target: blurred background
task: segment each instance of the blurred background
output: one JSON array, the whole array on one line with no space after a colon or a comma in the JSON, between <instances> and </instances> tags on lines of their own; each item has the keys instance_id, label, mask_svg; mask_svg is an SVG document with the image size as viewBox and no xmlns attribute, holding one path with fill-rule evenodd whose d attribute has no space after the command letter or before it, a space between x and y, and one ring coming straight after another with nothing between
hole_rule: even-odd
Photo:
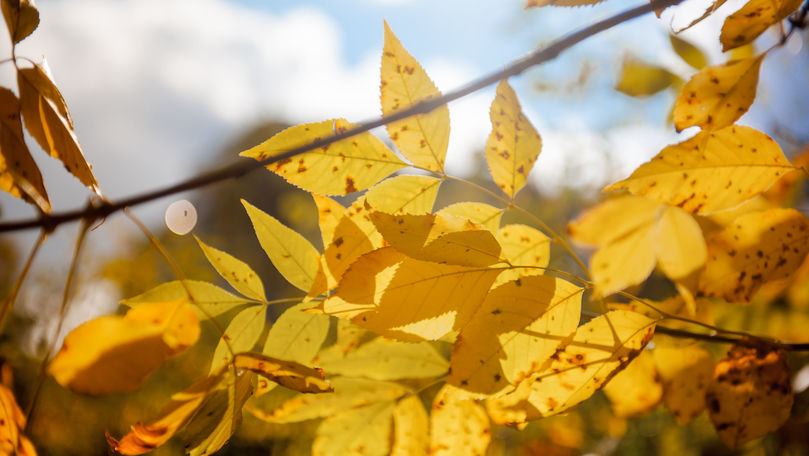
<instances>
[{"instance_id":1,"label":"blurred background","mask_svg":"<svg viewBox=\"0 0 809 456\"><path fill-rule=\"evenodd\" d=\"M167 185L238 160L237 153L259 143L287 126L338 117L359 121L379 116L379 71L384 19L443 91L449 91L578 28L635 4L614 0L593 7L525 9L522 0L478 1L377 0L309 1L279 0L39 0L40 28L18 46L17 54L48 64L74 118L76 132L105 196L113 200ZM543 151L518 202L558 231L585 206L598 200L601 186L625 176L664 147L694 133L676 134L667 117L677 93L669 88L635 97L616 90L624 62L636 59L661 68L683 81L696 72L673 51L668 35L701 14L713 1L691 0L656 19L652 14L608 31L562 54L558 59L510 81L543 141ZM165 208L175 200L190 199L201 215L193 234L247 262L258 272L272 297L294 296L261 251L238 200L242 197L318 243L315 209L310 197L261 169L242 179L163 199L134 209L181 265L187 277L224 284L204 259L192 237L171 234L162 222ZM497 428L493 454L719 454L724 452L705 416L683 428L664 412L629 421L613 416L606 400L599 396L571 414L533 424L524 433ZM167 397L206 371L210 346L201 345L167 363L140 392L103 399L78 397L47 381L29 432L43 454L104 454L104 428L120 436L129 425L152 416ZM118 302L175 277L130 220L115 214L89 234L62 335L88 318L118 311ZM37 257L2 336L2 354L15 368L17 396L25 408L37 376L37 361L53 338L77 225L60 226ZM754 126L774 137L790 157L809 141L809 51L804 30L764 61L756 104L738 123ZM449 105L452 122L447 172L491 186L482 153L490 128L488 113L494 87ZM265 427L249 418L225 454L294 454L283 438L315 430ZM55 212L85 206L89 193L31 141L32 150L43 172ZM0 235L0 296L6 296L37 236L34 231ZM781 315L781 323L756 329L794 334L806 319L804 308L774 297L727 324L750 329L756 315ZM682 34L716 65L730 58L719 49L718 34L723 18L746 2L729 0L715 16ZM746 452L766 454L809 450L798 422ZM3 193L0 197L0 222L36 216L23 202ZM463 199L490 202L463 187L444 185L435 209ZM0 64L0 85L15 88L13 67ZM755 44L761 51L779 38L772 32ZM0 50L10 56L9 38L0 32ZM218 337L207 327L209 344ZM805 204L802 192L793 203Z\"/></svg>"}]
</instances>

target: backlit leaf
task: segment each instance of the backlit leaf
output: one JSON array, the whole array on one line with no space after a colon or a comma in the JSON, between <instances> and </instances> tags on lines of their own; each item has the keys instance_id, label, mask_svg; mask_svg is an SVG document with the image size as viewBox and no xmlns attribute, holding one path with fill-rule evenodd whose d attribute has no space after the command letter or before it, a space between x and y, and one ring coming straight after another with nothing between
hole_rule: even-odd
<instances>
[{"instance_id":1,"label":"backlit leaf","mask_svg":"<svg viewBox=\"0 0 809 456\"><path fill-rule=\"evenodd\" d=\"M2 0L2 12L6 22L13 44L17 44L32 33L36 29L39 24L39 14L32 0Z\"/></svg>"},{"instance_id":2,"label":"backlit leaf","mask_svg":"<svg viewBox=\"0 0 809 456\"><path fill-rule=\"evenodd\" d=\"M635 194L644 196L679 207L694 214L707 215L718 211L730 209L763 192L775 181L793 168L779 147L770 137L752 128L740 126L732 126L712 132L702 132L684 142L666 147L653 159L637 168L629 178L610 185L605 191L626 189Z\"/></svg>"},{"instance_id":3,"label":"backlit leaf","mask_svg":"<svg viewBox=\"0 0 809 456\"><path fill-rule=\"evenodd\" d=\"M731 125L747 111L755 98L760 66L765 54L759 56L705 68L691 78L682 89L675 104L673 115L675 126L678 132L692 126L699 126L705 130L717 130Z\"/></svg>"},{"instance_id":4,"label":"backlit leaf","mask_svg":"<svg viewBox=\"0 0 809 456\"><path fill-rule=\"evenodd\" d=\"M542 142L539 134L523 113L515 92L504 78L498 85L496 96L490 107L490 118L492 125L492 130L486 143L485 155L489 170L494 181L501 190L511 198L525 185L527 177L541 151Z\"/></svg>"},{"instance_id":5,"label":"backlit leaf","mask_svg":"<svg viewBox=\"0 0 809 456\"><path fill-rule=\"evenodd\" d=\"M750 0L739 10L727 17L723 25L720 38L724 51L749 43L760 35L772 25L784 19L802 5L802 0Z\"/></svg>"},{"instance_id":6,"label":"backlit leaf","mask_svg":"<svg viewBox=\"0 0 809 456\"><path fill-rule=\"evenodd\" d=\"M280 175L291 183L308 191L328 195L344 195L366 189L390 174L406 165L378 138L366 132L330 145L267 165L267 169ZM263 143L241 153L240 155L261 161L297 147L342 133L355 126L344 119L337 119L291 127L282 131Z\"/></svg>"},{"instance_id":7,"label":"backlit leaf","mask_svg":"<svg viewBox=\"0 0 809 456\"><path fill-rule=\"evenodd\" d=\"M221 335L213 356L211 366L211 372L214 372L223 365L230 362L233 354L241 352L251 351L258 342L259 338L265 327L266 321L266 307L261 305L249 307L240 311L230 322L226 328L224 334Z\"/></svg>"},{"instance_id":8,"label":"backlit leaf","mask_svg":"<svg viewBox=\"0 0 809 456\"><path fill-rule=\"evenodd\" d=\"M373 340L362 345L344 356L334 356L328 357L321 355L318 360L317 365L324 369L327 373L340 375L361 377L379 380L391 380L411 378L429 378L438 377L447 372L448 363L429 342L415 343L401 342L380 337Z\"/></svg>"},{"instance_id":9,"label":"backlit leaf","mask_svg":"<svg viewBox=\"0 0 809 456\"><path fill-rule=\"evenodd\" d=\"M26 417L20 408L12 391L9 386L0 384L0 454L14 455L19 456L36 456L36 451L29 439L22 433L26 425Z\"/></svg>"},{"instance_id":10,"label":"backlit leaf","mask_svg":"<svg viewBox=\"0 0 809 456\"><path fill-rule=\"evenodd\" d=\"M308 365L318 352L328 333L330 325L330 320L328 316L304 312L305 309L310 308L311 304L298 304L288 309L277 318L270 329L263 349L263 353L270 356L303 364Z\"/></svg>"},{"instance_id":11,"label":"backlit leaf","mask_svg":"<svg viewBox=\"0 0 809 456\"><path fill-rule=\"evenodd\" d=\"M447 379L448 383L468 391L485 394L496 394L511 384L518 382L537 369L553 354L560 341L574 332L579 323L582 289L558 278L547 276L527 276L505 283L490 291L480 308L469 323L461 329L451 359L451 372Z\"/></svg>"},{"instance_id":12,"label":"backlit leaf","mask_svg":"<svg viewBox=\"0 0 809 456\"><path fill-rule=\"evenodd\" d=\"M426 456L429 448L429 419L426 411L421 401L417 395L410 395L397 402L393 413L394 433L391 451L391 456Z\"/></svg>"},{"instance_id":13,"label":"backlit leaf","mask_svg":"<svg viewBox=\"0 0 809 456\"><path fill-rule=\"evenodd\" d=\"M163 361L194 343L199 336L200 331L195 311L183 298L177 301L144 304L129 310L125 316L113 315L99 317L82 324L66 336L61 349L48 366L48 371L60 384L77 392L94 395L133 391L140 387L145 378L160 366Z\"/></svg>"},{"instance_id":14,"label":"backlit leaf","mask_svg":"<svg viewBox=\"0 0 809 456\"><path fill-rule=\"evenodd\" d=\"M62 96L48 75L37 64L30 68L19 69L17 79L19 90L22 115L29 132L49 155L60 160L66 169L81 181L85 185L97 191L97 183L84 156L74 131L72 121Z\"/></svg>"},{"instance_id":15,"label":"backlit leaf","mask_svg":"<svg viewBox=\"0 0 809 456\"><path fill-rule=\"evenodd\" d=\"M258 353L247 352L235 354L234 363L236 368L250 370L275 382L290 389L306 393L320 393L332 391L331 387L325 379L321 370L308 367L294 361L287 361L275 358Z\"/></svg>"},{"instance_id":16,"label":"backlit leaf","mask_svg":"<svg viewBox=\"0 0 809 456\"><path fill-rule=\"evenodd\" d=\"M638 97L653 95L669 87L680 79L677 76L664 68L644 62L634 58L625 58L622 65L620 78L615 87L616 90L628 95Z\"/></svg>"},{"instance_id":17,"label":"backlit leaf","mask_svg":"<svg viewBox=\"0 0 809 456\"><path fill-rule=\"evenodd\" d=\"M763 347L756 348L736 345L716 365L712 380L704 397L711 419L723 443L734 449L751 440L766 434L781 427L789 417L793 402L793 395L785 352Z\"/></svg>"},{"instance_id":18,"label":"backlit leaf","mask_svg":"<svg viewBox=\"0 0 809 456\"><path fill-rule=\"evenodd\" d=\"M699 415L705 408L705 393L713 375L714 363L712 355L705 349L696 345L691 345L682 347L666 346L657 346L653 351L656 368L663 386L663 400L666 407L681 425L687 424Z\"/></svg>"},{"instance_id":19,"label":"backlit leaf","mask_svg":"<svg viewBox=\"0 0 809 456\"><path fill-rule=\"evenodd\" d=\"M604 388L604 392L610 401L615 415L622 418L634 417L648 412L661 401L663 388L659 380L654 360L650 351L643 350L640 355L628 364L625 369L621 371L611 379Z\"/></svg>"},{"instance_id":20,"label":"backlit leaf","mask_svg":"<svg viewBox=\"0 0 809 456\"><path fill-rule=\"evenodd\" d=\"M474 202L459 202L447 206L436 212L436 215L449 216L455 216L465 218L484 227L496 235L500 222L504 210L484 203Z\"/></svg>"},{"instance_id":21,"label":"backlit leaf","mask_svg":"<svg viewBox=\"0 0 809 456\"><path fill-rule=\"evenodd\" d=\"M427 176L399 175L382 181L369 189L365 196L367 203L376 210L396 215L403 214L425 214L431 212L439 187L442 181L436 178Z\"/></svg>"},{"instance_id":22,"label":"backlit leaf","mask_svg":"<svg viewBox=\"0 0 809 456\"><path fill-rule=\"evenodd\" d=\"M385 22L385 39L381 67L381 102L383 116L406 108L420 101L441 96L440 92L416 59L409 54ZM448 106L444 105L427 114L421 114L396 122L388 123L386 127L391 139L404 157L417 166L442 173L448 144L450 123Z\"/></svg>"},{"instance_id":23,"label":"backlit leaf","mask_svg":"<svg viewBox=\"0 0 809 456\"><path fill-rule=\"evenodd\" d=\"M395 383L356 378L335 377L330 379L330 383L334 390L333 392L317 394L301 394L292 398L273 410L269 411L253 410L254 414L260 419L270 422L279 423L288 423L297 422L329 416L348 409L378 402L395 400L407 393L407 389Z\"/></svg>"},{"instance_id":24,"label":"backlit leaf","mask_svg":"<svg viewBox=\"0 0 809 456\"><path fill-rule=\"evenodd\" d=\"M383 335L407 341L436 340L465 325L476 308L480 305L499 271L495 269L469 267L422 261L409 258L389 246L365 255L355 262L343 277L336 293L324 302L324 313L351 319L354 323Z\"/></svg>"},{"instance_id":25,"label":"backlit leaf","mask_svg":"<svg viewBox=\"0 0 809 456\"><path fill-rule=\"evenodd\" d=\"M708 240L708 258L705 269L700 280L700 291L709 296L719 297L731 302L748 303L759 288L765 283L786 277L796 270L809 252L809 219L794 209L774 209L763 212L753 213L741 216L732 224Z\"/></svg>"},{"instance_id":26,"label":"backlit leaf","mask_svg":"<svg viewBox=\"0 0 809 456\"><path fill-rule=\"evenodd\" d=\"M325 248L323 258L327 269L328 285L329 290L334 287L351 264L359 257L383 245L383 238L370 218L370 210L366 207L365 198L361 197L345 210L344 214L335 228L332 241Z\"/></svg>"},{"instance_id":27,"label":"backlit leaf","mask_svg":"<svg viewBox=\"0 0 809 456\"><path fill-rule=\"evenodd\" d=\"M491 439L489 419L484 408L473 400L467 399L454 388L446 384L438 393L433 402L430 419L430 455L439 456L485 455Z\"/></svg>"},{"instance_id":28,"label":"backlit leaf","mask_svg":"<svg viewBox=\"0 0 809 456\"><path fill-rule=\"evenodd\" d=\"M654 245L651 241L651 226L644 226L635 231L628 233L626 237L601 247L592 256L590 260L590 270L596 285L596 293L602 296L606 296L642 282L647 278L654 268L656 261Z\"/></svg>"},{"instance_id":29,"label":"backlit leaf","mask_svg":"<svg viewBox=\"0 0 809 456\"><path fill-rule=\"evenodd\" d=\"M706 66L708 62L706 57L701 50L689 42L673 34L669 34L670 42L674 51L687 63L692 67L699 70Z\"/></svg>"},{"instance_id":30,"label":"backlit leaf","mask_svg":"<svg viewBox=\"0 0 809 456\"><path fill-rule=\"evenodd\" d=\"M511 224L502 227L496 234L496 238L502 248L501 255L511 266L524 266L524 268L505 269L498 277L495 284L500 284L528 275L540 275L545 273L543 268L547 267L550 259L550 240L545 234L530 226L518 224Z\"/></svg>"},{"instance_id":31,"label":"backlit leaf","mask_svg":"<svg viewBox=\"0 0 809 456\"><path fill-rule=\"evenodd\" d=\"M121 301L122 305L133 307L148 303L171 301L185 298L189 298L189 302L196 307L201 307L205 311L200 313L200 318L215 317L236 307L251 302L247 299L233 295L211 283L192 280L185 280L185 287L181 281L167 282L136 296Z\"/></svg>"},{"instance_id":32,"label":"backlit leaf","mask_svg":"<svg viewBox=\"0 0 809 456\"><path fill-rule=\"evenodd\" d=\"M389 454L392 434L392 418L394 407L394 401L385 401L347 410L327 418L319 425L312 449L312 456L384 456Z\"/></svg>"},{"instance_id":33,"label":"backlit leaf","mask_svg":"<svg viewBox=\"0 0 809 456\"><path fill-rule=\"evenodd\" d=\"M466 266L486 266L500 262L500 246L490 231L464 218L453 216L443 216L435 214L417 215L394 215L381 212L372 212L371 219L377 228L387 242L400 252L414 259Z\"/></svg>"},{"instance_id":34,"label":"backlit leaf","mask_svg":"<svg viewBox=\"0 0 809 456\"><path fill-rule=\"evenodd\" d=\"M328 197L316 194L317 193L311 193L318 211L318 224L321 234L321 238L324 246L328 246L332 242L336 228L346 211L346 208L338 202Z\"/></svg>"},{"instance_id":35,"label":"backlit leaf","mask_svg":"<svg viewBox=\"0 0 809 456\"><path fill-rule=\"evenodd\" d=\"M624 310L614 310L597 317L577 329L573 337L562 341L551 359L550 365L540 371L534 373L518 384L514 392L501 397L489 400L490 413L494 421L502 424L519 425L529 421L560 413L587 399L638 355L651 338L654 330L654 321L638 313Z\"/></svg>"},{"instance_id":36,"label":"backlit leaf","mask_svg":"<svg viewBox=\"0 0 809 456\"><path fill-rule=\"evenodd\" d=\"M706 244L699 226L694 217L678 208L669 206L664 208L655 224L652 236L660 267L667 276L673 280L683 279L699 270L705 263L707 256Z\"/></svg>"},{"instance_id":37,"label":"backlit leaf","mask_svg":"<svg viewBox=\"0 0 809 456\"><path fill-rule=\"evenodd\" d=\"M261 280L255 272L247 264L225 252L207 245L195 236L196 239L206 257L211 264L224 279L232 286L246 297L260 301L266 300L263 284Z\"/></svg>"},{"instance_id":38,"label":"backlit leaf","mask_svg":"<svg viewBox=\"0 0 809 456\"><path fill-rule=\"evenodd\" d=\"M319 266L319 253L304 237L284 225L275 218L246 202L241 200L251 220L259 242L273 264L289 283L304 291L308 292L314 286Z\"/></svg>"},{"instance_id":39,"label":"backlit leaf","mask_svg":"<svg viewBox=\"0 0 809 456\"><path fill-rule=\"evenodd\" d=\"M18 198L26 198L34 202L43 212L50 212L51 208L48 197L40 171L23 139L22 124L20 118L20 103L10 90L0 87L0 190L5 191Z\"/></svg>"}]
</instances>

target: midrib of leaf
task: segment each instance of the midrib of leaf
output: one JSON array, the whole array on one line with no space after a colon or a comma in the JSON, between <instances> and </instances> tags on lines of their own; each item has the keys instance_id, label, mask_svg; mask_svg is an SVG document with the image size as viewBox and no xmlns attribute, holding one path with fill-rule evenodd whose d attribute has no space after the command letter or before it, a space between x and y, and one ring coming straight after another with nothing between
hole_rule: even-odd
<instances>
[{"instance_id":1,"label":"midrib of leaf","mask_svg":"<svg viewBox=\"0 0 809 456\"><path fill-rule=\"evenodd\" d=\"M315 282L314 276L309 275L306 270L301 264L291 250L288 249L286 245L282 240L282 239L275 235L274 230L266 229L266 230L277 242L281 247L284 252L292 259L294 263L298 268L311 282ZM266 227L262 222L262 226Z\"/></svg>"}]
</instances>

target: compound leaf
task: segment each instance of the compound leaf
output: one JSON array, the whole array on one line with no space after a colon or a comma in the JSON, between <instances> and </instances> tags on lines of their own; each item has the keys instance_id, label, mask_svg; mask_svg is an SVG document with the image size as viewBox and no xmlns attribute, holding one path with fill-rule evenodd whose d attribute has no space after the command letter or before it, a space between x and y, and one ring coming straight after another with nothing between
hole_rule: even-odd
<instances>
[{"instance_id":1,"label":"compound leaf","mask_svg":"<svg viewBox=\"0 0 809 456\"><path fill-rule=\"evenodd\" d=\"M255 300L262 301L266 300L263 284L261 280L255 272L247 264L225 252L207 245L195 236L196 239L207 259L220 275L238 291L247 297Z\"/></svg>"}]
</instances>

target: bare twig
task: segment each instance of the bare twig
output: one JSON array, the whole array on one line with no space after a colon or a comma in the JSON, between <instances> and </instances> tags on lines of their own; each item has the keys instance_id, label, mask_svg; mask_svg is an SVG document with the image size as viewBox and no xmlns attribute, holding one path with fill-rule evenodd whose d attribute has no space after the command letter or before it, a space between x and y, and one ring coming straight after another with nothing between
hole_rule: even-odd
<instances>
[{"instance_id":1,"label":"bare twig","mask_svg":"<svg viewBox=\"0 0 809 456\"><path fill-rule=\"evenodd\" d=\"M437 98L425 100L410 107L376 119L364 122L342 133L301 146L273 156L261 161L243 161L190 179L174 185L126 198L118 202L104 202L99 206L53 214L45 214L37 218L0 224L0 232L15 231L41 227L52 229L64 223L84 218L102 219L125 208L141 204L167 196L227 180L241 177L257 169L302 153L326 146L384 125L416 115L428 113L452 101L459 99L493 84L503 79L518 75L530 68L554 59L562 52L584 40L617 25L652 11L681 3L684 0L655 0L649 3L628 10L584 28L505 66L502 70L490 74Z\"/></svg>"}]
</instances>

